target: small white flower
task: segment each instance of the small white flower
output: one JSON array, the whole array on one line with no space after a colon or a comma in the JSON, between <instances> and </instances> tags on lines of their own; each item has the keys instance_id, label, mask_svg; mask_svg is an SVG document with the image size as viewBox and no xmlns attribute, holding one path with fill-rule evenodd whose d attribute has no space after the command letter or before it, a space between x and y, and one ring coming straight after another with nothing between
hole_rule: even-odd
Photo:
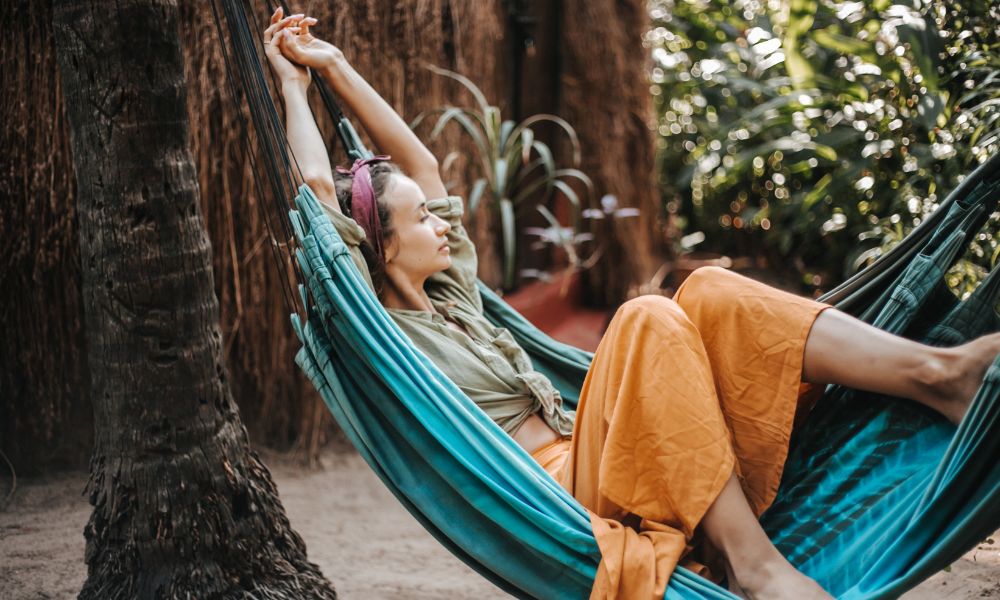
<instances>
[{"instance_id":1,"label":"small white flower","mask_svg":"<svg viewBox=\"0 0 1000 600\"><path fill-rule=\"evenodd\" d=\"M867 190L873 187L875 181L873 176L865 176L860 179L856 182L854 186L856 190L863 191Z\"/></svg>"},{"instance_id":2,"label":"small white flower","mask_svg":"<svg viewBox=\"0 0 1000 600\"><path fill-rule=\"evenodd\" d=\"M953 145L945 143L935 143L931 145L931 152L933 157L938 160L942 160L950 158L957 154Z\"/></svg>"}]
</instances>

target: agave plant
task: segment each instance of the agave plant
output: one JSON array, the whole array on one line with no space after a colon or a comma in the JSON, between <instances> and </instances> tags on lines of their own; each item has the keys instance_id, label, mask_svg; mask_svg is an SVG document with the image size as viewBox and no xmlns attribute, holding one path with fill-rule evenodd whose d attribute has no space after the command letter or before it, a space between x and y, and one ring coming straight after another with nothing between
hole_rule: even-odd
<instances>
[{"instance_id":1,"label":"agave plant","mask_svg":"<svg viewBox=\"0 0 1000 600\"><path fill-rule=\"evenodd\" d=\"M471 139L476 150L476 162L481 176L474 181L468 197L469 218L473 224L481 201L486 200L495 211L501 227L503 286L507 291L515 285L517 219L531 208L547 204L556 192L560 192L572 205L573 228L579 229L582 204L580 196L568 181L575 180L582 183L588 195L593 186L589 177L577 168L580 162L581 152L577 134L569 123L555 115L540 114L529 117L519 123L503 119L499 108L489 103L480 89L467 77L439 67L428 66L432 72L455 80L470 92L476 103L475 108L448 106L421 113L411 125L413 129L428 117L437 116L429 138L434 141L449 124L455 123ZM572 150L572 168L557 168L551 148L536 138L534 127L545 122L558 126L569 139ZM451 162L450 155L444 165Z\"/></svg>"}]
</instances>

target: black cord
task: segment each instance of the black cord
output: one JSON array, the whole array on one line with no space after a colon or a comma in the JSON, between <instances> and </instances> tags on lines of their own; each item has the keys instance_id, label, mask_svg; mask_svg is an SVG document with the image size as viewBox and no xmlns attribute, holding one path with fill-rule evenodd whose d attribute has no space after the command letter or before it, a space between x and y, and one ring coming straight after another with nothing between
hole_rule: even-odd
<instances>
[{"instance_id":1,"label":"black cord","mask_svg":"<svg viewBox=\"0 0 1000 600\"><path fill-rule=\"evenodd\" d=\"M288 200L297 193L295 182L303 180L301 168L289 145L271 90L279 86L272 69L268 69L271 82L269 87L263 64L264 46L262 29L257 25L252 2L245 0L212 0L212 8L227 75L227 84L233 101L244 149L244 157L249 163L255 188L260 198L259 207L271 245L273 258L278 266L283 299L287 310L300 313L299 297L294 288L304 279L294 253L296 245L293 228L288 215ZM325 109L335 124L338 136L346 154L351 160L373 156L339 106L331 89L320 73L314 71L312 75ZM286 14L293 14L282 0L281 5ZM243 113L244 102L250 117L249 123ZM228 36L223 32L222 21L226 24Z\"/></svg>"},{"instance_id":2,"label":"black cord","mask_svg":"<svg viewBox=\"0 0 1000 600\"><path fill-rule=\"evenodd\" d=\"M276 149L274 130L277 113L268 93L263 103L259 85L266 87L260 62L252 43L245 13L234 0L211 0L216 29L220 42L229 86L243 142L244 156L250 161L250 168L259 200L259 207L269 239L273 259L278 267L279 283L285 308L290 312L298 312L298 297L289 278L287 263L297 266L292 259L292 230L284 205L274 219L267 204L276 204L278 199L289 198L294 187L290 161L283 148ZM262 169L255 159L249 133L249 127L243 114L242 99L245 99L253 121L257 140L266 163ZM220 1L233 48L231 53L221 25L219 5ZM279 223L286 250L283 257L275 236L275 220ZM261 181L261 170L266 176L272 194L265 193L265 186ZM267 112L272 112L274 119L267 119ZM252 78L255 64L258 75ZM295 269L296 280L302 279ZM268 103L271 110L266 111Z\"/></svg>"}]
</instances>

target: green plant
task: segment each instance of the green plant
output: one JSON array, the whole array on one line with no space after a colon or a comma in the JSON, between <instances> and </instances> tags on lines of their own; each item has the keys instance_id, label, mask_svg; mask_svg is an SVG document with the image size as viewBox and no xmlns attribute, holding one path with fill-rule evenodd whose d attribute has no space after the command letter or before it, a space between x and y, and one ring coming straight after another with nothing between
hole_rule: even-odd
<instances>
[{"instance_id":1,"label":"green plant","mask_svg":"<svg viewBox=\"0 0 1000 600\"><path fill-rule=\"evenodd\" d=\"M503 119L499 108L489 103L479 88L466 77L446 69L430 66L432 72L458 81L475 99L475 108L447 106L420 114L410 126L414 128L431 115L438 116L429 137L433 141L453 122L472 140L480 175L472 184L468 199L470 218L474 224L481 199L487 199L495 212L501 229L503 286L507 291L515 285L517 219L527 210L536 206L545 206L558 191L572 204L573 227L579 229L582 206L580 196L568 181L575 180L583 184L588 193L592 187L592 181L576 167L580 164L580 147L576 132L566 121L554 115L542 114L531 116L518 123ZM558 126L568 136L572 150L572 168L557 168L552 152L548 146L536 138L534 127L544 121Z\"/></svg>"},{"instance_id":2,"label":"green plant","mask_svg":"<svg viewBox=\"0 0 1000 600\"><path fill-rule=\"evenodd\" d=\"M1000 147L1000 104L998 100L998 8L987 3L954 4L942 2L791 0L785 1L657 0L651 6L654 25L647 38L657 66L651 71L659 113L660 178L668 211L681 217L687 231L704 231L713 248L729 253L764 254L776 268L793 268L807 287L827 287L868 263L920 222L969 171ZM959 265L961 273L982 272L996 263L997 225L994 219L965 259L977 266Z\"/></svg>"}]
</instances>

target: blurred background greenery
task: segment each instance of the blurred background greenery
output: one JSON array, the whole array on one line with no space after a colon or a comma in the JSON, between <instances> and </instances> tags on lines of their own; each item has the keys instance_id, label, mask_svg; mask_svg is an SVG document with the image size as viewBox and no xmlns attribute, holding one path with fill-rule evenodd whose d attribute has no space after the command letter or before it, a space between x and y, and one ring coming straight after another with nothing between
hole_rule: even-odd
<instances>
[{"instance_id":1,"label":"blurred background greenery","mask_svg":"<svg viewBox=\"0 0 1000 600\"><path fill-rule=\"evenodd\" d=\"M822 0L652 0L652 26L645 39L653 54L652 88L658 111L658 171L666 210L689 240L703 240L697 249L754 257L767 268L797 278L804 291L827 290L883 253L937 207L951 189L1000 146L1000 2L891 1L837 2ZM960 294L967 293L998 260L1000 227L995 214L962 261L949 272L950 285Z\"/></svg>"}]
</instances>

